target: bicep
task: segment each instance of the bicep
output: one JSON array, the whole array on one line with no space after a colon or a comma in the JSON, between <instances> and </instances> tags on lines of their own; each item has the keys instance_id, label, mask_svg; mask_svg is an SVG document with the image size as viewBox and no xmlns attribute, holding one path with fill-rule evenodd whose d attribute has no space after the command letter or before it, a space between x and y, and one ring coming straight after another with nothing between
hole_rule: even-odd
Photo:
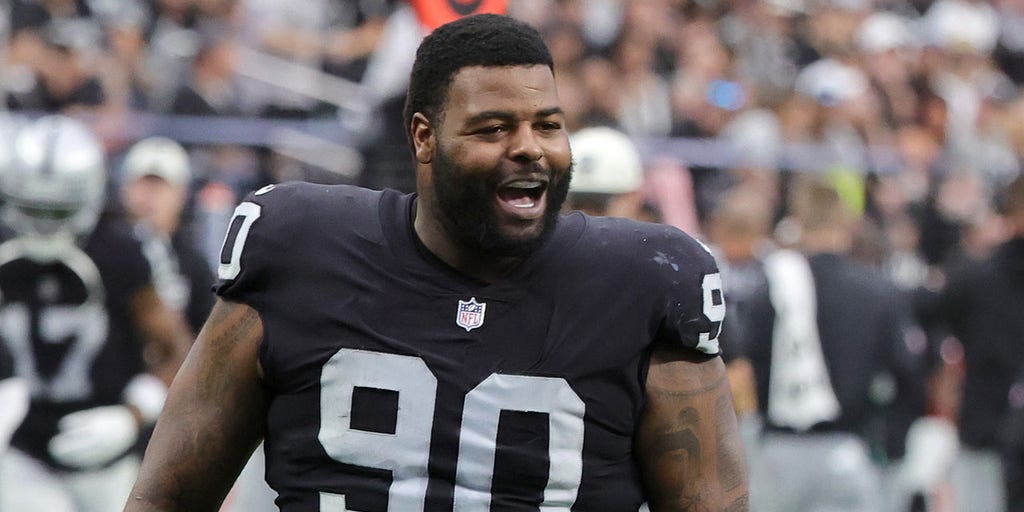
<instances>
[{"instance_id":1,"label":"bicep","mask_svg":"<svg viewBox=\"0 0 1024 512\"><path fill-rule=\"evenodd\" d=\"M186 510L191 511L216 510L254 448L262 437L267 400L258 369L258 353L263 334L262 323L256 311L243 304L218 301L173 383L163 412L148 447L136 486L132 493L127 510Z\"/></svg>"},{"instance_id":2,"label":"bicep","mask_svg":"<svg viewBox=\"0 0 1024 512\"><path fill-rule=\"evenodd\" d=\"M651 511L715 510L732 511L747 511L747 480L744 456L724 365L721 358L704 356L683 348L664 345L654 348L646 383L647 403L636 436L636 453L643 476Z\"/></svg>"}]
</instances>

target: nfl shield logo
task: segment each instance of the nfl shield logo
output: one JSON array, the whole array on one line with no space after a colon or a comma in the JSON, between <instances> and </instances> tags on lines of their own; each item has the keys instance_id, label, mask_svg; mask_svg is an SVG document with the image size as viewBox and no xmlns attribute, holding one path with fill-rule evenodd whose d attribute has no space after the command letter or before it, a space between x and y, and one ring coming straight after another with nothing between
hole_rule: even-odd
<instances>
[{"instance_id":1,"label":"nfl shield logo","mask_svg":"<svg viewBox=\"0 0 1024 512\"><path fill-rule=\"evenodd\" d=\"M478 303L474 297L467 301L459 300L456 321L457 325L464 328L467 332L475 328L479 327L483 324L486 305L486 303Z\"/></svg>"}]
</instances>

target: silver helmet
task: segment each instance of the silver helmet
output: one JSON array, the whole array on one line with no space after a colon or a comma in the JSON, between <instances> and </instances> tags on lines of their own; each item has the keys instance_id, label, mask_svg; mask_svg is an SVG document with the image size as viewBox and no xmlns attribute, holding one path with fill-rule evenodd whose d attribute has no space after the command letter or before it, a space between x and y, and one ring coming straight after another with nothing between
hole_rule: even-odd
<instances>
[{"instance_id":1,"label":"silver helmet","mask_svg":"<svg viewBox=\"0 0 1024 512\"><path fill-rule=\"evenodd\" d=\"M3 220L18 236L31 240L42 248L75 240L92 232L103 206L107 174L102 146L94 134L81 122L66 116L52 115L36 120L22 127L14 138L6 167L0 175L0 193L4 198Z\"/></svg>"}]
</instances>

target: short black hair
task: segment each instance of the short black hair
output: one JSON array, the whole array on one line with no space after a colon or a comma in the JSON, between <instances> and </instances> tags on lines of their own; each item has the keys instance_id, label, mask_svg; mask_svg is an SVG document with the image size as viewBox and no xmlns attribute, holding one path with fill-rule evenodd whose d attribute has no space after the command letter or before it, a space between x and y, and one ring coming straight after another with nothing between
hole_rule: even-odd
<instances>
[{"instance_id":1,"label":"short black hair","mask_svg":"<svg viewBox=\"0 0 1024 512\"><path fill-rule=\"evenodd\" d=\"M413 66L403 116L407 136L411 145L411 121L414 114L420 112L433 122L438 122L441 109L448 97L448 88L457 72L463 68L476 66L497 67L528 65L545 65L554 72L552 56L542 37L537 30L525 22L506 16L491 14L480 14L461 18L441 26L425 37L419 46Z\"/></svg>"}]
</instances>

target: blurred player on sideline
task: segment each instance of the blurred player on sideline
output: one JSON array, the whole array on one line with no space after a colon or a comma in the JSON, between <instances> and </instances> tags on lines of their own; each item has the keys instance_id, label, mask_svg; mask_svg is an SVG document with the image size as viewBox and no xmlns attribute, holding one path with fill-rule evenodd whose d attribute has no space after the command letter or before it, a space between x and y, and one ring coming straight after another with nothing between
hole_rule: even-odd
<instances>
[{"instance_id":1,"label":"blurred player on sideline","mask_svg":"<svg viewBox=\"0 0 1024 512\"><path fill-rule=\"evenodd\" d=\"M7 451L10 439L14 431L20 424L28 408L29 402L29 389L26 380L15 376L13 359L4 344L0 342L0 405L0 458ZM16 123L14 119L0 112L0 140L7 140L16 133ZM8 170L11 153L9 145L0 144L0 176ZM3 230L0 228L0 241L3 240Z\"/></svg>"},{"instance_id":2,"label":"blurred player on sideline","mask_svg":"<svg viewBox=\"0 0 1024 512\"><path fill-rule=\"evenodd\" d=\"M907 409L910 421L923 413L923 358L927 343L913 319L910 303L881 274L849 257L856 218L833 187L820 176L804 175L794 183L790 200L792 215L801 229L797 250L777 249L764 258L765 284L750 297L747 313L746 348L756 375L758 404L764 420L764 432L751 473L753 509L766 512L793 512L829 510L876 512L886 507L880 470L873 461L873 447L889 438L902 442L909 424L897 412ZM895 443L890 452L899 458L903 447ZM880 421L892 431L876 433Z\"/></svg>"},{"instance_id":3,"label":"blurred player on sideline","mask_svg":"<svg viewBox=\"0 0 1024 512\"><path fill-rule=\"evenodd\" d=\"M128 227L102 214L107 173L101 144L83 124L66 116L49 116L29 123L17 132L8 166L0 181L4 201L2 220L16 234L0 246L0 340L11 356L14 374L28 383L32 400L26 419L12 437L12 449L0 458L0 509L5 511L106 512L120 508L138 471L138 457L129 455L141 427L154 422L162 407L167 388L191 340L182 318L164 307L151 282L150 269ZM149 362L152 373L148 373L144 360Z\"/></svg>"},{"instance_id":4,"label":"blurred player on sideline","mask_svg":"<svg viewBox=\"0 0 1024 512\"><path fill-rule=\"evenodd\" d=\"M573 153L573 176L566 205L567 209L579 210L589 215L622 217L637 220L651 220L652 216L645 208L645 200L643 192L644 171L640 153L632 141L626 134L609 127L596 126L581 129L570 136L570 143Z\"/></svg>"},{"instance_id":5,"label":"blurred player on sideline","mask_svg":"<svg viewBox=\"0 0 1024 512\"><path fill-rule=\"evenodd\" d=\"M143 243L143 250L153 270L155 286L165 304L183 314L194 332L198 332L212 307L214 296L210 289L215 281L210 265L198 250L188 226L184 225L183 213L187 202L192 175L188 154L180 144L165 137L150 137L135 143L128 152L122 165L121 201L127 214L135 224L136 233Z\"/></svg>"}]
</instances>

